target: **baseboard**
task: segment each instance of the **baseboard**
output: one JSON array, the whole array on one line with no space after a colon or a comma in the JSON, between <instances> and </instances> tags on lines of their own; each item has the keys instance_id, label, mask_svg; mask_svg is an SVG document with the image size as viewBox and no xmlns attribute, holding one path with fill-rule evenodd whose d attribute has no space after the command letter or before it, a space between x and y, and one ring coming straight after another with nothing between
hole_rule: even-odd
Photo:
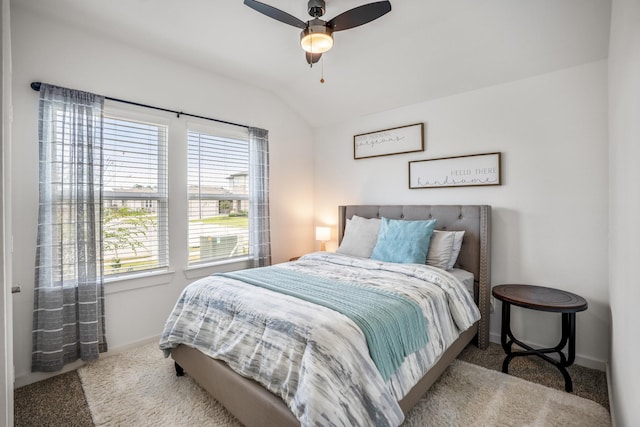
<instances>
[{"instance_id":1,"label":"baseboard","mask_svg":"<svg viewBox=\"0 0 640 427\"><path fill-rule=\"evenodd\" d=\"M111 349L107 352L101 355L101 357L107 357L119 354L137 347L139 347L149 343L154 342L159 343L160 335L156 335L139 340L125 344L119 346L113 349Z\"/></svg>"},{"instance_id":2,"label":"baseboard","mask_svg":"<svg viewBox=\"0 0 640 427\"><path fill-rule=\"evenodd\" d=\"M36 372L30 372L25 374L19 375L15 377L14 388L15 389L37 382L51 378L65 373L70 372L79 368L86 363L82 361L76 361L66 365L60 370L52 373Z\"/></svg>"},{"instance_id":3,"label":"baseboard","mask_svg":"<svg viewBox=\"0 0 640 427\"><path fill-rule=\"evenodd\" d=\"M76 370L83 366L87 362L79 361L74 362L66 365L59 371L53 373L31 372L17 376L14 383L14 389L24 386ZM157 335L155 336L149 337L133 342L125 344L109 350L109 351L101 354L100 358L108 357L119 354L134 348L153 342L158 342L161 336Z\"/></svg>"},{"instance_id":4,"label":"baseboard","mask_svg":"<svg viewBox=\"0 0 640 427\"><path fill-rule=\"evenodd\" d=\"M589 357L584 355L576 354L574 363L581 366L601 371L605 371L607 362ZM490 332L490 341L497 344L501 344L500 333ZM525 342L535 348L541 348L546 346L536 343L531 343ZM519 348L515 343L512 348Z\"/></svg>"}]
</instances>

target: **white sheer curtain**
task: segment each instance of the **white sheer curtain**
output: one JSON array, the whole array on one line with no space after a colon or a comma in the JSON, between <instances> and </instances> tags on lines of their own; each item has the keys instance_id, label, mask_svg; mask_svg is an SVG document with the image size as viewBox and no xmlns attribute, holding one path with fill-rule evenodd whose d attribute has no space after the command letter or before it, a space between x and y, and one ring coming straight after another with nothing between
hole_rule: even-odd
<instances>
[{"instance_id":1,"label":"white sheer curtain","mask_svg":"<svg viewBox=\"0 0 640 427\"><path fill-rule=\"evenodd\" d=\"M78 359L91 360L108 349L105 337L102 259L102 167L103 97L85 92L42 84L40 91L39 120L39 187L39 212L34 297L32 371L58 371L65 365Z\"/></svg>"},{"instance_id":2,"label":"white sheer curtain","mask_svg":"<svg viewBox=\"0 0 640 427\"><path fill-rule=\"evenodd\" d=\"M250 232L250 254L254 261L254 267L271 266L270 224L269 213L269 163L268 130L250 127L249 132L249 149L250 179L249 192L250 206L249 210Z\"/></svg>"}]
</instances>

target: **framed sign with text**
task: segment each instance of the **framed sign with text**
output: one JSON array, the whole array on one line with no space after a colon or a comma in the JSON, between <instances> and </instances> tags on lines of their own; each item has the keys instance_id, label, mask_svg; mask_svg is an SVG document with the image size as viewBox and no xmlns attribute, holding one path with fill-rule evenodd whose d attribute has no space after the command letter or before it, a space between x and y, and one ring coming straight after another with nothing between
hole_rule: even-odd
<instances>
[{"instance_id":1,"label":"framed sign with text","mask_svg":"<svg viewBox=\"0 0 640 427\"><path fill-rule=\"evenodd\" d=\"M415 161L409 161L409 189L425 188L448 187L501 185L501 152L452 157Z\"/></svg>"},{"instance_id":2,"label":"framed sign with text","mask_svg":"<svg viewBox=\"0 0 640 427\"><path fill-rule=\"evenodd\" d=\"M424 151L424 122L410 125L356 135L354 137L354 159L358 159L421 151Z\"/></svg>"}]
</instances>

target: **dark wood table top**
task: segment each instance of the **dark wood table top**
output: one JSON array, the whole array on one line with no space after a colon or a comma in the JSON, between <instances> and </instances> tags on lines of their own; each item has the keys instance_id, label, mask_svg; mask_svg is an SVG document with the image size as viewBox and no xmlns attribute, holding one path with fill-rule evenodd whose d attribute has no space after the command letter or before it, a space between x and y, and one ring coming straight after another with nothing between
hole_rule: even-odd
<instances>
[{"instance_id":1,"label":"dark wood table top","mask_svg":"<svg viewBox=\"0 0 640 427\"><path fill-rule=\"evenodd\" d=\"M583 297L567 291L547 287L521 284L506 284L495 286L492 290L493 296L500 300L522 307L541 311L556 312L573 313L586 310L588 307L588 303Z\"/></svg>"}]
</instances>

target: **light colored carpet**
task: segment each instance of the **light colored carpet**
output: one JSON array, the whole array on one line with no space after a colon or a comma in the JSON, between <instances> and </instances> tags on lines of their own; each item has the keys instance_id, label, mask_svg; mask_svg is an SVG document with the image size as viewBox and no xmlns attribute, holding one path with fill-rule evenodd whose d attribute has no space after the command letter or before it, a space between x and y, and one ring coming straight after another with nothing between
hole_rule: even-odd
<instances>
[{"instance_id":1,"label":"light colored carpet","mask_svg":"<svg viewBox=\"0 0 640 427\"><path fill-rule=\"evenodd\" d=\"M172 359L165 359L154 342L120 354L104 358L83 367L78 371L95 426L194 426L231 427L240 426L239 422L214 400L188 376L176 377ZM405 426L605 426L610 425L609 411L592 401L461 361L456 360L412 411L407 415Z\"/></svg>"}]
</instances>

